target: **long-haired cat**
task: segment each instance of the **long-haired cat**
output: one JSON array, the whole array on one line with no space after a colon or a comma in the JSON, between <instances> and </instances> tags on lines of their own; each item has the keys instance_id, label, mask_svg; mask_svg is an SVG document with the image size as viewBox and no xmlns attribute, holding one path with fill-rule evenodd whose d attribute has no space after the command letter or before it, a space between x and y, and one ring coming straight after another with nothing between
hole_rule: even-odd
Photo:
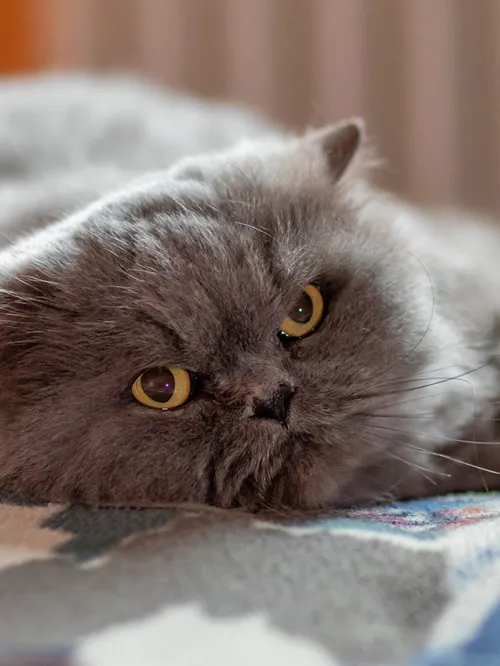
<instances>
[{"instance_id":1,"label":"long-haired cat","mask_svg":"<svg viewBox=\"0 0 500 666\"><path fill-rule=\"evenodd\" d=\"M314 509L389 498L499 486L500 458L496 420L500 398L500 231L490 224L452 214L420 212L382 193L370 184L371 161L361 122L349 121L290 137L243 111L237 133L266 134L212 154L184 156L226 146L236 138L227 130L231 109L213 111L187 99L175 126L168 117L172 98L135 84L56 79L4 84L0 114L0 220L6 243L0 254L0 488L37 498L97 503L200 502L225 507ZM171 149L208 120L213 119L212 141L187 141L186 148ZM27 103L42 91L59 90L43 108Z\"/></svg>"}]
</instances>

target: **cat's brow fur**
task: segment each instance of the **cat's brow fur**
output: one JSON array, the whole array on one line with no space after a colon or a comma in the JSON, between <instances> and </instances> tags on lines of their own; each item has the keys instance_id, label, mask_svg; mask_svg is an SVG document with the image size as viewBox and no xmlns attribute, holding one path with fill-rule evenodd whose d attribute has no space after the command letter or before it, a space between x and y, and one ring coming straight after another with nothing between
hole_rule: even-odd
<instances>
[{"instance_id":1,"label":"cat's brow fur","mask_svg":"<svg viewBox=\"0 0 500 666\"><path fill-rule=\"evenodd\" d=\"M0 486L42 499L113 503L200 502L226 507L309 509L375 499L494 484L497 476L469 468L469 476L458 473L463 468L434 455L444 451L477 466L478 447L464 444L458 453L452 450L454 440L495 438L495 400L499 399L498 352L499 270L494 267L500 241L494 230L458 217L451 222L443 215L431 218L385 196L368 183L366 149L358 144L364 129L357 123L347 123L303 136L246 142L221 153L184 159L167 169L139 177L116 170L112 183L95 186L104 196L81 192L97 173L72 178L78 195L63 204L71 215L57 214L61 177L56 176L47 222L60 221L20 239L0 253L0 425ZM131 396L130 385L141 370L159 365L181 366L202 377L192 402L177 410L158 411L141 406ZM313 335L284 346L278 336L279 325L307 283L320 284L327 308L322 323ZM268 397L282 384L294 388L288 424L252 418L252 404ZM476 255L464 252L474 238ZM4 222L12 234L12 219Z\"/></svg>"}]
</instances>

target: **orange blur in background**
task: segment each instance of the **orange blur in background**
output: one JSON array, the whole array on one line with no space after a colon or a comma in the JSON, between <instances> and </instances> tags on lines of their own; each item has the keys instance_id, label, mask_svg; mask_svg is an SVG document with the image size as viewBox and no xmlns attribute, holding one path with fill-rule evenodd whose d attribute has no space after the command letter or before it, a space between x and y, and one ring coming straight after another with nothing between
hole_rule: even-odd
<instances>
[{"instance_id":1,"label":"orange blur in background","mask_svg":"<svg viewBox=\"0 0 500 666\"><path fill-rule=\"evenodd\" d=\"M34 9L35 0L0 0L0 75L22 72L28 72L38 69L45 64L41 61L40 54L33 49L34 41L32 18L35 14Z\"/></svg>"}]
</instances>

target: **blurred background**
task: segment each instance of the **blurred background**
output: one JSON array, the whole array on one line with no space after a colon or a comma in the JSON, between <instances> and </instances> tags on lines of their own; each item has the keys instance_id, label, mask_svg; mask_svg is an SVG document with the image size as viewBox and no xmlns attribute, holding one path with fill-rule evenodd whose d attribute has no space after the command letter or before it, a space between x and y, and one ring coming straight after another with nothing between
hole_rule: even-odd
<instances>
[{"instance_id":1,"label":"blurred background","mask_svg":"<svg viewBox=\"0 0 500 666\"><path fill-rule=\"evenodd\" d=\"M53 70L127 71L137 73L175 88L211 98L226 98L257 108L274 119L294 127L327 122L351 115L363 115L381 153L387 158L386 183L398 192L422 203L451 203L491 211L500 211L500 0L0 0L0 74L5 75Z\"/></svg>"}]
</instances>

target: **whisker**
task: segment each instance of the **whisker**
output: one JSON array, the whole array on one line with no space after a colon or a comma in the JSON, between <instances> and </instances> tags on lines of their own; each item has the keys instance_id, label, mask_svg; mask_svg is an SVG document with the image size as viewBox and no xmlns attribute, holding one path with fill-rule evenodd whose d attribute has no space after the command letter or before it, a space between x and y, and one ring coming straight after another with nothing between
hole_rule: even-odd
<instances>
[{"instance_id":1,"label":"whisker","mask_svg":"<svg viewBox=\"0 0 500 666\"><path fill-rule=\"evenodd\" d=\"M403 443L405 447L427 453L427 454L442 458L461 465L476 469L482 472L491 473L491 474L500 475L500 471L498 471L482 467L453 457L449 455L421 448L411 444Z\"/></svg>"},{"instance_id":2,"label":"whisker","mask_svg":"<svg viewBox=\"0 0 500 666\"><path fill-rule=\"evenodd\" d=\"M416 414L400 414L402 415L394 414L376 414L370 413L360 412L356 414L364 417L383 418L403 419L420 418L435 418L435 413L432 412Z\"/></svg>"},{"instance_id":3,"label":"whisker","mask_svg":"<svg viewBox=\"0 0 500 666\"><path fill-rule=\"evenodd\" d=\"M424 400L428 400L432 397L436 397L441 396L447 394L444 391L439 393L435 393L428 395L416 398L412 398L407 400L400 401L379 407L374 408L371 412L375 412L379 410L386 409L401 405Z\"/></svg>"},{"instance_id":4,"label":"whisker","mask_svg":"<svg viewBox=\"0 0 500 666\"><path fill-rule=\"evenodd\" d=\"M366 386L363 387L363 390L367 390L379 386L393 385L395 384L412 382L423 381L426 379L430 380L437 379L442 379L442 377L424 377L431 373L436 373L453 368L458 368L457 363L452 365L444 366L440 368L431 368L421 372L414 373L410 376L402 377L398 377Z\"/></svg>"},{"instance_id":5,"label":"whisker","mask_svg":"<svg viewBox=\"0 0 500 666\"><path fill-rule=\"evenodd\" d=\"M450 478L452 475L443 471L426 468L418 465L412 461L409 461L405 459L400 459L404 462L410 465L414 465L427 472L441 476ZM389 438L382 435L371 433L371 437L375 436L384 441L391 441ZM385 451L384 454L392 457L398 459L396 455L391 451ZM406 443L402 442L397 442L397 444L406 445ZM423 452L426 452L426 449L422 449Z\"/></svg>"},{"instance_id":6,"label":"whisker","mask_svg":"<svg viewBox=\"0 0 500 666\"><path fill-rule=\"evenodd\" d=\"M241 226L247 227L259 232L269 237L274 240L275 238L274 236L266 231L255 226L250 224L235 220L234 221L235 223Z\"/></svg>"},{"instance_id":7,"label":"whisker","mask_svg":"<svg viewBox=\"0 0 500 666\"><path fill-rule=\"evenodd\" d=\"M481 365L454 376L430 383L414 387L405 388L392 391L387 391L383 393L378 393L364 394L360 393L347 395L344 399L353 401L356 400L378 397L382 397L388 395L392 395L404 393L408 393L414 391L426 389L452 381L460 380L464 377L473 373L486 367L491 363L500 358L500 353L494 357Z\"/></svg>"},{"instance_id":8,"label":"whisker","mask_svg":"<svg viewBox=\"0 0 500 666\"><path fill-rule=\"evenodd\" d=\"M427 388L444 383L448 381L452 381L460 379L484 368L500 358L500 353L499 353L481 365L469 370L463 372L458 375L430 384L424 385L421 387L414 387L408 390L417 390L420 388Z\"/></svg>"},{"instance_id":9,"label":"whisker","mask_svg":"<svg viewBox=\"0 0 500 666\"><path fill-rule=\"evenodd\" d=\"M434 485L438 485L437 484L436 480L431 478L427 473L428 472L432 473L434 471L429 469L407 460L396 455L392 453L388 453L389 457L404 463L410 467L419 471L428 481Z\"/></svg>"},{"instance_id":10,"label":"whisker","mask_svg":"<svg viewBox=\"0 0 500 666\"><path fill-rule=\"evenodd\" d=\"M500 446L500 441L492 441L470 440L461 439L435 435L432 435L432 439L435 439L448 442L462 444L473 444L489 446ZM400 434L423 437L425 438L429 437L429 433L425 433L410 431L373 424L366 424L365 427L379 429Z\"/></svg>"}]
</instances>

